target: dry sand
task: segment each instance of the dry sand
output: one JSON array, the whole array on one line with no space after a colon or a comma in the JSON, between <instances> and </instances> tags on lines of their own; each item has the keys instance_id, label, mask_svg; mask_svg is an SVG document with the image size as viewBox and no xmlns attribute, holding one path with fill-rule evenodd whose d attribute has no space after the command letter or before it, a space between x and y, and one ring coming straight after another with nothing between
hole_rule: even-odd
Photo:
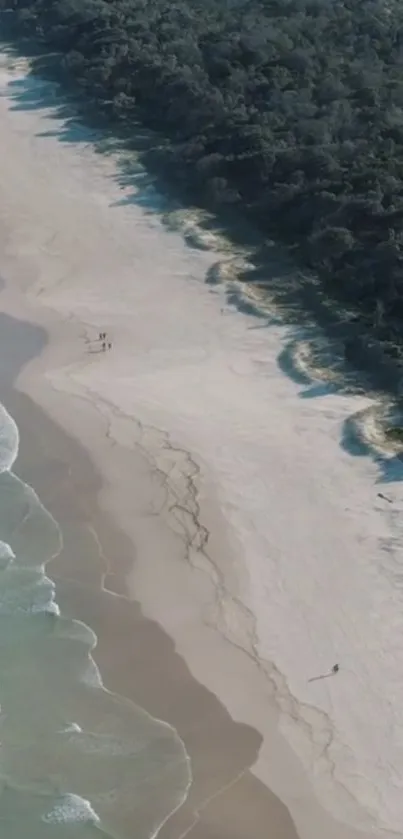
<instances>
[{"instance_id":1,"label":"dry sand","mask_svg":"<svg viewBox=\"0 0 403 839\"><path fill-rule=\"evenodd\" d=\"M144 682L136 687L136 701L177 728L191 754L196 779L187 803L161 832L161 838L183 836L197 813L191 837L293 836L292 820L273 793L288 807L301 839L351 839L356 825L367 836L403 836L402 789L402 685L403 631L397 573L401 540L397 515L402 491L392 482L393 511L377 499L378 465L354 459L339 447L343 423L353 412L370 407L369 400L330 394L303 401L300 388L278 368L277 357L288 334L284 326L256 331L254 320L229 310L202 282L218 255L186 248L182 235L167 232L148 208L158 203L153 189L118 187L114 160L95 155L82 128L54 119L48 87L25 77L21 63L11 71L5 58L1 74L0 149L7 166L3 169L0 200L1 244L0 271L7 284L2 294L3 311L45 326L50 342L40 357L24 367L17 384L92 455L100 481L85 483L92 470L83 455L63 455L61 463L78 462L73 520L90 520L109 565L105 585L140 601L143 612L156 623L141 621L142 642L136 643L131 628L139 619L134 605L106 594L94 596L92 584L76 587L88 570L78 569L61 590L100 635L98 654L106 674L128 696L133 689L130 669L131 655L144 666ZM111 527L88 500L95 496L130 540L123 549ZM103 354L91 340L104 328L113 341L113 352ZM308 678L328 671L337 659L342 667L337 677L308 683ZM62 524L72 497L68 487L56 515ZM53 512L56 474L43 499ZM165 673L163 695L156 690L156 678ZM144 658L146 649L156 661L154 672ZM74 467L60 470L74 484ZM214 697L220 698L236 724Z\"/></svg>"}]
</instances>

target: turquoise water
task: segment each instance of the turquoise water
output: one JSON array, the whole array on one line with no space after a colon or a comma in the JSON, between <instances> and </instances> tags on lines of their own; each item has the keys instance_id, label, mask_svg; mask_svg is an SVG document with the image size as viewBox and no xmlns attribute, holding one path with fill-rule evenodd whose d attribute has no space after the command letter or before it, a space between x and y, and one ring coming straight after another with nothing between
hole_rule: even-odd
<instances>
[{"instance_id":1,"label":"turquoise water","mask_svg":"<svg viewBox=\"0 0 403 839\"><path fill-rule=\"evenodd\" d=\"M62 536L59 526L41 503L34 490L22 482L11 470L18 452L19 436L16 424L4 408L0 406L0 800L0 836L4 839L91 839L112 838L149 839L157 834L160 826L184 800L190 781L189 763L182 741L171 727L153 718L129 701L105 690L90 652L97 641L94 633L85 624L62 617L56 602L54 585L46 572L46 563L60 552Z\"/></svg>"}]
</instances>

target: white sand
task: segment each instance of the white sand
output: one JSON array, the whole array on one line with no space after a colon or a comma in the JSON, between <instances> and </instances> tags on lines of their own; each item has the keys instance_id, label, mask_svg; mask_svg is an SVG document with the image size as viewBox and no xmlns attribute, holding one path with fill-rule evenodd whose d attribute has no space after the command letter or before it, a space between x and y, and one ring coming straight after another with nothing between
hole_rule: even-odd
<instances>
[{"instance_id":1,"label":"white sand","mask_svg":"<svg viewBox=\"0 0 403 839\"><path fill-rule=\"evenodd\" d=\"M195 675L219 695L235 718L254 724L266 737L255 772L288 804L303 839L348 839L348 824L364 828L366 836L403 836L403 598L400 569L402 489L396 481L379 487L380 469L368 458L354 458L339 446L345 419L371 403L361 398L327 394L310 399L300 398L304 388L280 371L277 359L288 333L285 327L254 329L257 321L225 308L222 291L211 292L203 282L207 270L221 255L189 249L180 234L167 232L155 214L146 213L141 185L137 203L123 200L134 192L115 183L113 160L94 154L88 143L59 142L62 121L53 119L51 109L14 109L11 94L18 97L26 90L22 67L9 71L4 60L0 78L1 227L5 232L0 255L0 273L9 286L1 297L4 310L45 324L52 341L42 358L29 366L18 383L89 448L108 481L103 501L113 508L124 528L139 540L138 522L133 523L131 489L133 443L141 441L159 468L170 473L169 498L176 492L179 506L190 509L195 502L191 480L194 462L201 471L201 522L213 530L207 558L192 550L185 564L174 550L152 550L151 534L157 535L156 519L146 531L133 581L134 591L171 634ZM87 355L82 324L93 334L105 328L114 341L112 353ZM326 672L337 661L342 669L336 677L308 683L308 678ZM393 506L376 497L379 490L393 499ZM168 433L175 452L156 428ZM330 821L320 803L340 821ZM20 86L8 87L9 79L20 79ZM275 708L281 709L278 733ZM30 80L33 94L42 88ZM147 203L158 200L149 192Z\"/></svg>"}]
</instances>

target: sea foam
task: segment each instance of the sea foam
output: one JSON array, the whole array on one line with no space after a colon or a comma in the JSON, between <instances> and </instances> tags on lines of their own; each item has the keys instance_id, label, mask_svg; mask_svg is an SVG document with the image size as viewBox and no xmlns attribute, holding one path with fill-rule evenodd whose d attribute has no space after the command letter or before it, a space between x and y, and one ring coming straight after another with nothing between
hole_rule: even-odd
<instances>
[{"instance_id":1,"label":"sea foam","mask_svg":"<svg viewBox=\"0 0 403 839\"><path fill-rule=\"evenodd\" d=\"M51 810L46 813L42 818L44 822L59 824L90 822L94 824L100 824L100 820L97 814L92 807L90 802L79 796L74 794L66 794L59 799Z\"/></svg>"},{"instance_id":2,"label":"sea foam","mask_svg":"<svg viewBox=\"0 0 403 839\"><path fill-rule=\"evenodd\" d=\"M125 797L125 785L115 784L125 765L128 789L138 785L138 804L141 809L144 790L152 790L155 800L147 825L135 821L135 808L129 796L134 818L133 828L140 839L148 839L156 824L160 826L185 799L191 782L189 760L182 742L174 728L154 718L128 701L109 693L104 687L101 674L92 655L98 639L94 631L81 621L62 618L53 624L36 616L42 615L60 616L54 583L46 573L49 561L60 552L63 542L59 525L41 502L35 491L10 471L18 454L19 436L17 425L0 404L0 662L1 668L0 701L2 705L2 770L15 791L7 803L9 810L8 821L17 836L26 835L26 823L32 824L32 838L50 832L54 839L63 839L73 831L80 838L98 835L110 838L108 830L103 828L103 822L114 823L115 811L121 805L109 794L116 789L119 800Z\"/></svg>"},{"instance_id":3,"label":"sea foam","mask_svg":"<svg viewBox=\"0 0 403 839\"><path fill-rule=\"evenodd\" d=\"M19 431L17 425L14 420L7 411L0 403L0 472L9 471L15 461L18 454L19 444Z\"/></svg>"}]
</instances>

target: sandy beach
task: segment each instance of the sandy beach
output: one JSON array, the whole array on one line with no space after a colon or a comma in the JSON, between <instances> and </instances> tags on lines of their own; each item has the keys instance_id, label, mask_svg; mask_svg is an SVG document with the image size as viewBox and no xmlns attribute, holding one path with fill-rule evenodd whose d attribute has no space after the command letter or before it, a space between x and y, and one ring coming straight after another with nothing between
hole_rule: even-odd
<instances>
[{"instance_id":1,"label":"sandy beach","mask_svg":"<svg viewBox=\"0 0 403 839\"><path fill-rule=\"evenodd\" d=\"M258 329L256 320L228 307L224 287L207 287L205 275L229 254L187 247L182 234L165 229L158 211L158 193L139 173L136 187L120 185L114 157L96 154L86 130L54 116L54 88L27 76L25 63L3 56L0 75L0 148L7 163L2 176L0 203L2 312L25 323L2 329L8 355L3 395L21 430L21 454L16 471L35 487L64 532L65 550L48 571L58 584L58 599L63 611L86 622L99 636L95 656L107 686L175 727L191 758L193 782L186 802L160 831L160 839L245 837L284 839L343 839L402 836L403 740L403 629L400 569L402 492L397 468L388 471L388 460L354 457L341 440L350 418L373 407L369 399L322 389L316 398L281 369L277 358L292 335L285 324ZM113 350L103 353L95 339L105 330ZM43 329L48 341L32 337L27 322ZM328 672L336 661L341 665L337 676L309 681ZM377 496L382 489L394 501L389 506ZM10 359L16 388L10 388Z\"/></svg>"},{"instance_id":2,"label":"sandy beach","mask_svg":"<svg viewBox=\"0 0 403 839\"><path fill-rule=\"evenodd\" d=\"M106 686L147 709L157 718L169 717L185 739L192 758L193 787L186 805L165 827L159 835L177 837L185 832L190 836L266 836L269 827L272 835L281 839L296 839L297 835L287 808L247 769L256 760L262 736L251 727L235 723L214 695L193 679L184 661L175 651L172 641L158 624L145 618L138 603L128 596L126 575L132 564L133 546L114 525L112 519L96 504L101 481L85 451L60 430L30 399L11 388L17 365L10 363L2 372L0 383L3 398L18 421L21 435L21 445L17 467L18 474L31 485L35 484L42 500L63 525L64 551L51 565L50 571L57 584L57 598L63 614L86 622L98 635L96 658ZM44 334L28 324L5 318L0 316L2 353L18 347L22 363L41 348ZM112 591L124 595L124 599L103 590L103 581Z\"/></svg>"}]
</instances>

